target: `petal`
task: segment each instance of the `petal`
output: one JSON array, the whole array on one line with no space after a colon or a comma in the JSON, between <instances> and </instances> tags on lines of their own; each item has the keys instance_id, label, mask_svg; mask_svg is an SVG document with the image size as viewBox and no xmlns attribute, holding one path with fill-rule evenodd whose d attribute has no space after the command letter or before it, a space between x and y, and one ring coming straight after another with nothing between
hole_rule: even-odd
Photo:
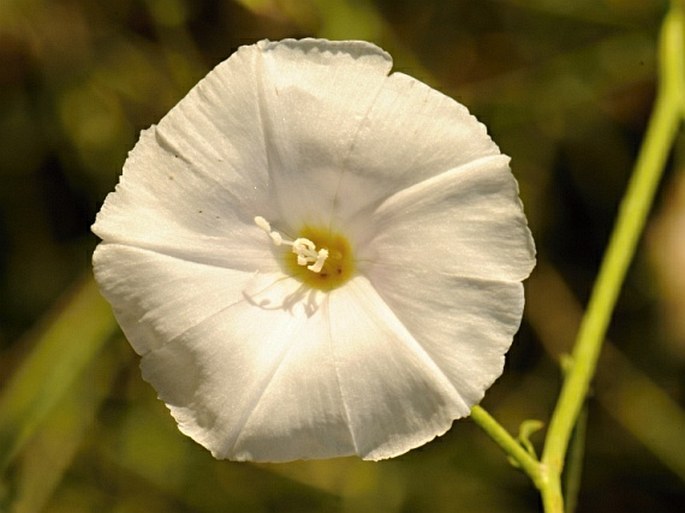
<instances>
[{"instance_id":1,"label":"petal","mask_svg":"<svg viewBox=\"0 0 685 513\"><path fill-rule=\"evenodd\" d=\"M470 114L467 108L449 97L410 76L397 72L389 77L360 128L354 150L349 160L351 166L380 178L388 178L403 185L414 183L439 173L485 156L500 154L498 147L488 136L486 127Z\"/></svg>"},{"instance_id":2,"label":"petal","mask_svg":"<svg viewBox=\"0 0 685 513\"><path fill-rule=\"evenodd\" d=\"M508 167L508 156L497 155L479 159L423 181L388 198L373 214L375 238L362 246L359 256L360 268L370 276L387 268L402 272L417 269L448 275L517 282L527 277L535 263L535 248L518 196L517 185Z\"/></svg>"},{"instance_id":3,"label":"petal","mask_svg":"<svg viewBox=\"0 0 685 513\"><path fill-rule=\"evenodd\" d=\"M233 208L222 196L224 192L195 174L186 172L180 159L171 158L155 143L155 128L145 131L126 163L121 181L115 192L108 196L91 229L105 241L142 248L182 259L252 272L259 270L265 272L274 271L278 264L274 258L274 249L265 235L251 220L237 218ZM176 173L177 179L154 178L165 165L168 173Z\"/></svg>"},{"instance_id":4,"label":"petal","mask_svg":"<svg viewBox=\"0 0 685 513\"><path fill-rule=\"evenodd\" d=\"M482 399L485 391L501 374L504 363L504 357L520 324L524 304L523 287L520 283L490 281L479 279L449 276L414 267L399 272L394 268L379 269L370 279L378 292L410 333L414 336L470 407Z\"/></svg>"},{"instance_id":5,"label":"petal","mask_svg":"<svg viewBox=\"0 0 685 513\"><path fill-rule=\"evenodd\" d=\"M266 290L271 284L285 277L280 271L266 274L260 274L223 268L160 254L149 250L111 243L102 243L95 250L93 260L95 277L105 298L111 303L120 325L136 352L143 354L165 344L181 335L184 331L236 303L249 302L251 297L257 297L255 291ZM269 298L259 297L251 302L263 302Z\"/></svg>"},{"instance_id":6,"label":"petal","mask_svg":"<svg viewBox=\"0 0 685 513\"><path fill-rule=\"evenodd\" d=\"M337 373L351 431L358 454L365 459L376 460L394 457L422 444L447 431L453 420L468 414L470 404L446 377L437 364L400 321L366 278L359 276L330 294L330 326Z\"/></svg>"},{"instance_id":7,"label":"petal","mask_svg":"<svg viewBox=\"0 0 685 513\"><path fill-rule=\"evenodd\" d=\"M340 182L341 197L361 195L366 201L358 207L375 207L381 201L396 192L431 177L481 158L500 154L498 147L489 137L485 126L469 113L466 107L412 77L396 72L387 79L358 131L352 152L346 162L345 172Z\"/></svg>"},{"instance_id":8,"label":"petal","mask_svg":"<svg viewBox=\"0 0 685 513\"><path fill-rule=\"evenodd\" d=\"M274 184L285 228L298 229L302 223L328 225L335 207L343 208L339 186L340 176L347 168L347 161L357 141L362 122L372 108L392 66L392 60L388 54L374 45L359 41L333 41L307 39L299 41L289 40L276 43L261 42L260 47L264 51L259 72L261 112L267 137L270 177ZM356 199L345 196L344 201Z\"/></svg>"}]
</instances>

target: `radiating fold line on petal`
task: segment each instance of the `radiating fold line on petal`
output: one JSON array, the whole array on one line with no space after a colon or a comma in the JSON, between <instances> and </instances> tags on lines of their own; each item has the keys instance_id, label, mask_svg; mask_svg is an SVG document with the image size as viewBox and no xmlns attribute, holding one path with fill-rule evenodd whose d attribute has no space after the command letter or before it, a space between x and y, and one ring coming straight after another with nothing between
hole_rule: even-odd
<instances>
[{"instance_id":1,"label":"radiating fold line on petal","mask_svg":"<svg viewBox=\"0 0 685 513\"><path fill-rule=\"evenodd\" d=\"M298 284L281 272L259 273L232 270L190 261L180 260L168 256L138 248L103 242L97 249L94 256L95 273L104 296L115 304L115 313L136 351L142 355L153 349L177 340L190 330L238 305L249 302L245 292L250 290L262 295L279 284L289 282L290 289ZM287 292L287 286L280 286L272 295L280 297ZM129 306L125 309L118 307L125 300Z\"/></svg>"},{"instance_id":2,"label":"radiating fold line on petal","mask_svg":"<svg viewBox=\"0 0 685 513\"><path fill-rule=\"evenodd\" d=\"M446 170L397 192L383 201L375 210L374 215L383 217L392 217L398 212L410 207L415 208L422 200L429 199L433 202L438 203L441 195L446 193L453 189L458 182L468 177L472 174L481 172L483 168L497 165L506 166L510 160L507 155L499 155L485 156L451 169ZM511 183L515 184L513 177L507 169L507 178Z\"/></svg>"},{"instance_id":3,"label":"radiating fold line on petal","mask_svg":"<svg viewBox=\"0 0 685 513\"><path fill-rule=\"evenodd\" d=\"M331 326L331 320L330 309L326 307L326 312L329 338L328 342L330 347L332 362L335 372L335 376L342 407L345 417L347 429L350 435L351 440L356 454L359 454L359 448L353 428L347 399L343 391L341 383L341 377L335 348L335 344Z\"/></svg>"},{"instance_id":4,"label":"radiating fold line on petal","mask_svg":"<svg viewBox=\"0 0 685 513\"><path fill-rule=\"evenodd\" d=\"M260 401L264 396L277 373L290 351L294 348L295 344L289 344L284 347L268 373L253 390L252 396L240 417L227 444L224 446L229 448L226 453L231 454L235 454L235 449L237 444L244 429L247 425L251 417L254 413Z\"/></svg>"},{"instance_id":5,"label":"radiating fold line on petal","mask_svg":"<svg viewBox=\"0 0 685 513\"><path fill-rule=\"evenodd\" d=\"M429 355L440 364L442 370L471 403L480 399L484 390L500 375L506 353L520 324L523 307L523 288L521 284L496 281L488 283L478 279L442 277L426 271L414 274L388 273L384 276L376 276L373 285L398 318L417 339Z\"/></svg>"},{"instance_id":6,"label":"radiating fold line on petal","mask_svg":"<svg viewBox=\"0 0 685 513\"><path fill-rule=\"evenodd\" d=\"M360 243L359 261L368 263L360 267L360 271L370 275L387 264L397 263L410 269L415 267L456 276L493 278L505 281L520 281L529 275L535 261L535 248L518 196L517 185L508 167L508 156L484 158L434 176L391 196L373 212L374 226L368 238ZM363 223L364 219L359 218L356 223Z\"/></svg>"},{"instance_id":7,"label":"radiating fold line on petal","mask_svg":"<svg viewBox=\"0 0 685 513\"><path fill-rule=\"evenodd\" d=\"M268 117L266 114L266 103L264 89L265 89L264 78L266 76L262 52L255 55L253 64L255 68L255 74L257 85L257 89L256 93L258 121L263 133L264 152L266 160L267 170L268 176L272 176L274 172L272 155L269 146L269 140L274 137L273 129L268 121ZM278 194L276 194L277 198L271 198L279 202Z\"/></svg>"},{"instance_id":8,"label":"radiating fold line on petal","mask_svg":"<svg viewBox=\"0 0 685 513\"><path fill-rule=\"evenodd\" d=\"M348 391L355 402L355 409L349 412L350 426L359 455L366 459L383 459L399 455L447 431L453 419L466 415L469 409L459 391L389 308L366 279L357 276L344 288L331 294L330 309L336 317L330 321L335 334L337 368L345 370L340 377L342 395L347 399Z\"/></svg>"},{"instance_id":9,"label":"radiating fold line on petal","mask_svg":"<svg viewBox=\"0 0 685 513\"><path fill-rule=\"evenodd\" d=\"M298 44L262 45L263 51L257 67L259 103L261 122L265 132L266 149L275 195L274 200L279 206L285 222L291 229L298 230L303 222L314 222L322 226L329 226L335 209L345 205L335 201L344 161L350 155L350 147L382 86L392 65L390 57L376 46L362 42L331 42L311 39ZM315 193L302 194L308 188Z\"/></svg>"},{"instance_id":10,"label":"radiating fold line on petal","mask_svg":"<svg viewBox=\"0 0 685 513\"><path fill-rule=\"evenodd\" d=\"M438 370L442 382L448 386L455 394L464 407L470 408L464 401L459 391L440 366L421 344L419 339L396 314L392 308L387 303L378 290L371 283L367 281L369 287L374 293L374 299L377 299L392 317L393 321L411 337L403 337L400 339L403 345L415 354L420 355L420 359L426 364L427 368ZM370 299L367 294L361 293L358 282L352 286L357 287L358 293L358 297L362 297L365 299ZM379 303L367 301L366 302L369 307L366 311L372 311L374 306Z\"/></svg>"},{"instance_id":11,"label":"radiating fold line on petal","mask_svg":"<svg viewBox=\"0 0 685 513\"><path fill-rule=\"evenodd\" d=\"M208 315L168 340L165 345L173 344L183 337L189 332L200 327L204 324L213 320L217 317L224 314L233 308L241 304L250 301L244 296L240 299L236 300L229 304L222 307L218 310ZM275 285L278 282L288 278L286 276L280 277L274 276L273 282L263 287L259 292L260 293L264 292ZM151 351L140 352L140 356L144 356Z\"/></svg>"},{"instance_id":12,"label":"radiating fold line on petal","mask_svg":"<svg viewBox=\"0 0 685 513\"><path fill-rule=\"evenodd\" d=\"M442 277L446 280L451 279L466 279L474 282L478 282L484 285L497 284L520 284L522 280L515 278L489 278L481 276L474 276L463 273L449 273L433 271L436 276ZM366 259L356 259L357 264L362 264L362 266L379 265L388 270L396 271L400 273L405 273L407 269L406 263L397 263L392 261L366 258ZM365 276L373 276L374 272L364 273Z\"/></svg>"},{"instance_id":13,"label":"radiating fold line on petal","mask_svg":"<svg viewBox=\"0 0 685 513\"><path fill-rule=\"evenodd\" d=\"M464 106L422 83L400 72L395 72L386 77L382 91L357 137L358 144L349 160L349 173L342 186L350 197L345 198L347 214L340 217L343 221L350 218L355 213L363 210L369 213L388 196L426 178L486 155L500 154L499 150L487 135L486 128L473 117Z\"/></svg>"},{"instance_id":14,"label":"radiating fold line on petal","mask_svg":"<svg viewBox=\"0 0 685 513\"><path fill-rule=\"evenodd\" d=\"M269 270L275 269L275 258L268 245L264 243L265 249L254 249L247 251L249 244L240 247L241 262L234 256L234 261L229 263L224 255L216 257L192 251L192 248L184 249L139 241L134 243L124 240L119 240L115 237L109 237L107 241L101 244L116 245L153 253L185 262L239 271L254 272L260 269L260 265L269 264ZM215 240L219 245L222 240ZM256 243L253 247L259 247Z\"/></svg>"},{"instance_id":15,"label":"radiating fold line on petal","mask_svg":"<svg viewBox=\"0 0 685 513\"><path fill-rule=\"evenodd\" d=\"M406 211L410 209L416 210L423 200L429 200L433 205L438 205L440 201L440 195L444 195L459 188L459 180L467 179L474 173L481 171L483 167L499 164L506 166L510 159L507 155L496 154L484 156L477 159L452 168L441 170L429 177L392 193L388 196L379 197L365 205L348 219L347 223L355 233L363 234L356 240L360 246L364 246L377 235L385 231L385 225L402 224L402 216L407 217ZM507 167L505 178L511 181L516 189L516 182ZM370 227L369 219L374 221ZM454 222L460 221L455 218Z\"/></svg>"},{"instance_id":16,"label":"radiating fold line on petal","mask_svg":"<svg viewBox=\"0 0 685 513\"><path fill-rule=\"evenodd\" d=\"M268 111L268 107L266 97L266 88L269 83L270 77L267 72L262 48L260 53L255 56L255 75L257 83L257 89L256 93L257 103L257 111L259 119L259 124L263 130L264 151L266 159L267 173L269 177L275 176L279 171L283 173L283 169L276 169L276 163L274 157L281 158L277 155L274 155L274 151L273 147L276 136L275 130ZM272 189L271 200L277 203L277 212L287 212L289 207L287 203L294 198L285 198L278 192L278 183L276 187ZM287 233L300 228L292 226L286 223L284 226L279 226L279 230L291 238L296 238ZM279 167L282 168L284 164L279 162ZM272 219L271 221L282 221L280 220Z\"/></svg>"},{"instance_id":17,"label":"radiating fold line on petal","mask_svg":"<svg viewBox=\"0 0 685 513\"><path fill-rule=\"evenodd\" d=\"M345 174L350 172L349 167L349 162L364 126L370 114L374 109L375 105L382 93L386 81L389 75L381 82L375 92L374 97L369 103L366 110L363 115L359 120L354 133L350 139L350 142L346 150L342 161L340 165L340 171L334 193L328 225L329 230L334 229L334 220L336 216L336 211L340 206L340 192Z\"/></svg>"},{"instance_id":18,"label":"radiating fold line on petal","mask_svg":"<svg viewBox=\"0 0 685 513\"><path fill-rule=\"evenodd\" d=\"M222 307L215 312L208 315L185 329L165 342L164 346L172 345L177 342L191 331L200 327L208 322L212 321L217 317L226 313L227 311L244 302L244 299L240 299ZM149 348L151 349L139 353L141 357L144 357L157 349L158 348Z\"/></svg>"}]
</instances>

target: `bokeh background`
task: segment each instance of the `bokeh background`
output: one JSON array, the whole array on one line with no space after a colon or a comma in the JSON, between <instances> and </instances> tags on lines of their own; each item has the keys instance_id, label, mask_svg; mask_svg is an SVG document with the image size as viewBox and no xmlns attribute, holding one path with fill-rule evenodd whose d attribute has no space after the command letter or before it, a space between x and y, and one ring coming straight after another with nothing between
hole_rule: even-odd
<instances>
[{"instance_id":1,"label":"bokeh background","mask_svg":"<svg viewBox=\"0 0 685 513\"><path fill-rule=\"evenodd\" d=\"M491 441L469 420L457 421L447 435L392 461L366 463L354 458L275 465L216 462L206 451L181 435L152 388L141 380L136 358L90 283L90 256L98 240L88 230L104 197L114 187L124 161L140 130L159 120L202 76L239 46L263 39L312 36L371 40L393 53L396 69L412 74L467 105L484 123L512 163L539 252L539 266L528 281L526 313L502 376L482 404L514 433L524 419L548 420L560 383L559 356L569 351L642 138L655 93L657 31L668 4L663 0L163 0L0 0L0 512L330 512L537 512L538 497L523 474L512 468ZM582 487L578 500L579 512L685 512L685 376L685 187L683 179L683 140L679 137L644 238L622 294L587 408L588 416Z\"/></svg>"}]
</instances>

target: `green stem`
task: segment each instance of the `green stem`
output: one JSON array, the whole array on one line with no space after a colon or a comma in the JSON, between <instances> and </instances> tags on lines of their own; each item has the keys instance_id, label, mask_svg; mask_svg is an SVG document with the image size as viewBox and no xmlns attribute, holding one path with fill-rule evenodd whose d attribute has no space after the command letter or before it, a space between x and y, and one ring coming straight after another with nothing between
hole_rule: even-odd
<instances>
[{"instance_id":1,"label":"green stem","mask_svg":"<svg viewBox=\"0 0 685 513\"><path fill-rule=\"evenodd\" d=\"M485 410L479 406L474 406L471 411L471 418L492 440L496 442L505 453L509 455L512 459L531 479L538 488L543 485L544 477L541 472L540 465L536 458L526 451L521 444Z\"/></svg>"},{"instance_id":2,"label":"green stem","mask_svg":"<svg viewBox=\"0 0 685 513\"><path fill-rule=\"evenodd\" d=\"M673 2L671 9L665 18L662 29L660 51L660 86L644 140L627 191L621 204L615 228L612 235L585 315L582 321L573 351L571 364L550 423L541 460L550 473L550 479L558 480L562 471L570 437L587 394L590 382L595 372L598 357L619 292L628 268L634 254L667 159L676 135L683 112L683 13L679 2Z\"/></svg>"},{"instance_id":3,"label":"green stem","mask_svg":"<svg viewBox=\"0 0 685 513\"><path fill-rule=\"evenodd\" d=\"M547 477L542 487L538 487L540 492L544 511L546 513L564 513L564 502L560 482L560 480L552 478L546 473L545 473Z\"/></svg>"}]
</instances>

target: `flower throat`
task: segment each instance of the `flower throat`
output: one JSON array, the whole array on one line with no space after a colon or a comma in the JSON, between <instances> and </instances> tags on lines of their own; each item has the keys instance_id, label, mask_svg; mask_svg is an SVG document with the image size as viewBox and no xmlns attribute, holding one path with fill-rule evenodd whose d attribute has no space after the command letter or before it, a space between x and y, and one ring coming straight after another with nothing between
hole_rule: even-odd
<instances>
[{"instance_id":1,"label":"flower throat","mask_svg":"<svg viewBox=\"0 0 685 513\"><path fill-rule=\"evenodd\" d=\"M354 261L350 244L345 237L328 229L317 228L306 225L299 231L299 237L293 241L283 238L279 232L272 230L270 224L262 216L257 216L254 220L257 225L268 234L275 246L291 246L291 251L283 254L283 262L288 274L310 287L322 290L331 290L345 283L352 276L354 269Z\"/></svg>"}]
</instances>

